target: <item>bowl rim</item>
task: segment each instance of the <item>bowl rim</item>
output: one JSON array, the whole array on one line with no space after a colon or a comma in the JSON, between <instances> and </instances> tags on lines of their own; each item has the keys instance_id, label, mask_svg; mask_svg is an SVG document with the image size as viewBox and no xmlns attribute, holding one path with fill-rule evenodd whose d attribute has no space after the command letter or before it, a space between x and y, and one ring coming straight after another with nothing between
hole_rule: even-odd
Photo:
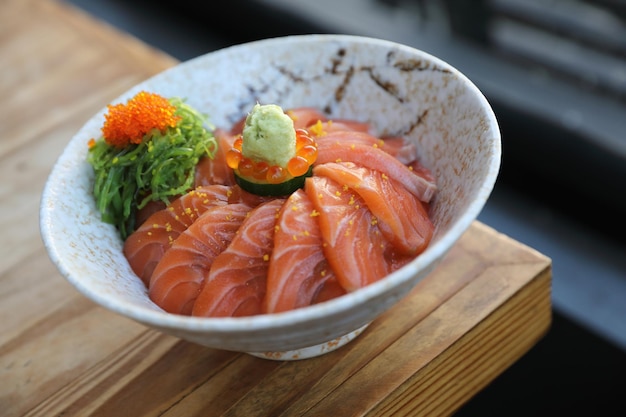
<instances>
[{"instance_id":1,"label":"bowl rim","mask_svg":"<svg viewBox=\"0 0 626 417\"><path fill-rule=\"evenodd\" d=\"M112 311L140 322L164 329L204 332L237 333L267 329L275 329L320 319L332 314L340 314L349 310L356 304L362 304L374 299L390 287L403 285L424 268L436 264L478 217L494 187L500 169L501 159L501 137L496 117L486 97L470 79L450 64L435 56L422 50L392 41L368 36L335 34L309 34L305 35L291 35L262 39L230 46L210 52L179 63L144 80L118 96L118 100L164 74L192 65L207 56L239 49L276 44L338 41L352 43L368 43L390 48L402 49L421 56L455 74L480 102L493 137L490 149L489 166L475 198L468 205L464 213L453 223L445 234L409 263L380 280L349 294L318 304L284 312L244 317L198 317L178 315L151 309L122 300L95 293L85 285L80 277L75 276L58 251L51 220L51 211L46 204L60 188L59 178L62 174L63 162L70 157L72 141L65 147L55 163L43 189L40 206L40 231L48 255L62 275L82 294L96 303ZM78 136L87 123L72 137Z\"/></svg>"}]
</instances>

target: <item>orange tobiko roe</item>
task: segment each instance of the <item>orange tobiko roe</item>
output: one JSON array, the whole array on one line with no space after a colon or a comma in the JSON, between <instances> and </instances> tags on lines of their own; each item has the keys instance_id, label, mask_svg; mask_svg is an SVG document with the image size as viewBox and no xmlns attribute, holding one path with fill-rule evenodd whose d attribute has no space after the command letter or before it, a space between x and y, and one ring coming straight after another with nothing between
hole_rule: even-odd
<instances>
[{"instance_id":1,"label":"orange tobiko roe","mask_svg":"<svg viewBox=\"0 0 626 417\"><path fill-rule=\"evenodd\" d=\"M108 112L105 116L105 121L102 129L103 137L107 144L120 148L125 147L130 144L138 144L142 142L144 136L155 128L162 132L167 128L176 126L181 117L175 115L176 107L169 102L169 100L157 94L141 91L124 104L108 105Z\"/></svg>"}]
</instances>

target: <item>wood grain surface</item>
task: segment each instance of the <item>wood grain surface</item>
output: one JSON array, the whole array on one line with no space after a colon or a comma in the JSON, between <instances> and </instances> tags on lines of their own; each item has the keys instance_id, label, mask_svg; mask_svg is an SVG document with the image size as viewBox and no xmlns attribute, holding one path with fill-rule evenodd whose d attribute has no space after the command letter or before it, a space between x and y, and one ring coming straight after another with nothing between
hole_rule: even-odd
<instances>
[{"instance_id":1,"label":"wood grain surface","mask_svg":"<svg viewBox=\"0 0 626 417\"><path fill-rule=\"evenodd\" d=\"M60 2L52 0L3 0L0 6L0 197L2 249L0 260L0 415L5 416L290 416L383 416L450 415L525 353L548 331L551 320L551 259L476 221L440 265L407 297L373 323L358 338L338 350L317 358L294 362L269 361L245 354L209 349L159 333L95 305L64 280L49 260L39 234L39 203L48 172L73 134L95 113L127 89L175 63L175 59Z\"/></svg>"}]
</instances>

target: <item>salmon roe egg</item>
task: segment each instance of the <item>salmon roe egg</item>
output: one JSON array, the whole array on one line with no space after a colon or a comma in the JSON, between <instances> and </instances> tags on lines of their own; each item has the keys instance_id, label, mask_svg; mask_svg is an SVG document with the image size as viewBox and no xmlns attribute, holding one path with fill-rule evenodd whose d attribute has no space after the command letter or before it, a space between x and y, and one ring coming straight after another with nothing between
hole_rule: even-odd
<instances>
[{"instance_id":1,"label":"salmon roe egg","mask_svg":"<svg viewBox=\"0 0 626 417\"><path fill-rule=\"evenodd\" d=\"M233 169L237 169L239 166L241 159L243 158L241 152L235 148L232 148L227 151L226 156L226 162L229 168Z\"/></svg>"},{"instance_id":2,"label":"salmon roe egg","mask_svg":"<svg viewBox=\"0 0 626 417\"><path fill-rule=\"evenodd\" d=\"M254 163L251 159L244 157L243 156L239 163L238 168L239 171L241 175L246 176L252 176L254 172Z\"/></svg>"},{"instance_id":3,"label":"salmon roe egg","mask_svg":"<svg viewBox=\"0 0 626 417\"><path fill-rule=\"evenodd\" d=\"M283 182L287 179L287 170L286 170L279 166L272 166L269 167L266 175L266 179L268 183L275 184L279 184Z\"/></svg>"},{"instance_id":4,"label":"salmon roe egg","mask_svg":"<svg viewBox=\"0 0 626 417\"><path fill-rule=\"evenodd\" d=\"M241 152L242 148L243 139L241 135L239 135L235 140L233 144L233 148Z\"/></svg>"},{"instance_id":5,"label":"salmon roe egg","mask_svg":"<svg viewBox=\"0 0 626 417\"><path fill-rule=\"evenodd\" d=\"M292 176L297 177L305 174L308 170L310 164L303 156L297 155L289 160L288 163L287 168L289 172Z\"/></svg>"},{"instance_id":6,"label":"salmon roe egg","mask_svg":"<svg viewBox=\"0 0 626 417\"><path fill-rule=\"evenodd\" d=\"M254 164L254 168L252 176L256 179L261 180L263 180L267 178L267 174L270 167L268 163L264 161L259 161Z\"/></svg>"},{"instance_id":7,"label":"salmon roe egg","mask_svg":"<svg viewBox=\"0 0 626 417\"><path fill-rule=\"evenodd\" d=\"M313 164L316 160L318 155L318 150L316 146L312 145L306 145L297 151L297 156L301 157L307 161L308 165L309 165Z\"/></svg>"},{"instance_id":8,"label":"salmon roe egg","mask_svg":"<svg viewBox=\"0 0 626 417\"><path fill-rule=\"evenodd\" d=\"M315 144L314 143L313 139L309 136L307 131L303 129L297 129L296 132L296 150L298 150L304 146L309 145L313 146Z\"/></svg>"}]
</instances>

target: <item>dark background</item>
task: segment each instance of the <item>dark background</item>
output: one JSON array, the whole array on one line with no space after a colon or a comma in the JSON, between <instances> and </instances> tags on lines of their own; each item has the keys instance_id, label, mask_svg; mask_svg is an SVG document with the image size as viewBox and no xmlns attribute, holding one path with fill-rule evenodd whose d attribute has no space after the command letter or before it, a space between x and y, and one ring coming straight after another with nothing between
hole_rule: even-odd
<instances>
[{"instance_id":1,"label":"dark background","mask_svg":"<svg viewBox=\"0 0 626 417\"><path fill-rule=\"evenodd\" d=\"M233 0L216 3L187 1L169 2L107 0L65 0L183 61L227 46L268 37L310 33L344 33L378 37L408 44L440 57L464 72L486 94L500 123L503 141L503 156L501 174L479 220L549 256L553 262L553 324L548 334L526 355L459 411L457 416L626 416L626 247L624 215L626 208L626 3L618 0L587 1L507 0L490 1L350 0Z\"/></svg>"}]
</instances>

